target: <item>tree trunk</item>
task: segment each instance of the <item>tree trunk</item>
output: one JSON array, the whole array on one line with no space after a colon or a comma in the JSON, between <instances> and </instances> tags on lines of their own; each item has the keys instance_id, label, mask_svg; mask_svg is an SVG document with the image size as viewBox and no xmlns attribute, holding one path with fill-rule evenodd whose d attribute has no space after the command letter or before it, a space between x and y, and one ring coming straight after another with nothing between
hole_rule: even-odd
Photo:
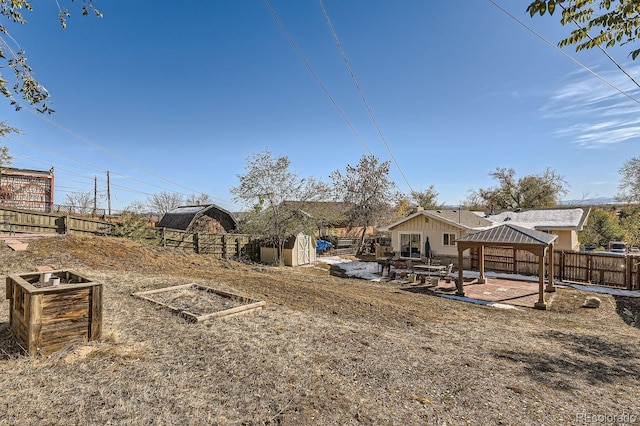
<instances>
[{"instance_id":1,"label":"tree trunk","mask_svg":"<svg viewBox=\"0 0 640 426\"><path fill-rule=\"evenodd\" d=\"M363 228L363 229L359 245L357 252L359 255L363 254L364 244L367 227L366 224Z\"/></svg>"}]
</instances>

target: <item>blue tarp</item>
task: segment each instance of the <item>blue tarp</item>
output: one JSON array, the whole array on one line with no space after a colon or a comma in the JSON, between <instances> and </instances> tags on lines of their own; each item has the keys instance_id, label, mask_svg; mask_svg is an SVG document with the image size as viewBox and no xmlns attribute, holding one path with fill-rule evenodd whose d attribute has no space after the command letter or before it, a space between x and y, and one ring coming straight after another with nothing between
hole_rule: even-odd
<instances>
[{"instance_id":1,"label":"blue tarp","mask_svg":"<svg viewBox=\"0 0 640 426\"><path fill-rule=\"evenodd\" d=\"M332 246L333 245L329 242L324 240L317 240L316 243L316 251L322 251Z\"/></svg>"}]
</instances>

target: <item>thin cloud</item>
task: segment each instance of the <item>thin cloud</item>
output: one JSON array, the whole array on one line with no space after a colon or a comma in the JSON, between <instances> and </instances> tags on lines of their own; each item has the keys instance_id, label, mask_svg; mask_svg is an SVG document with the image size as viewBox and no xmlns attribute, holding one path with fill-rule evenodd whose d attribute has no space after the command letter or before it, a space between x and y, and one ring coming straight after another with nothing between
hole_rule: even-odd
<instances>
[{"instance_id":1,"label":"thin cloud","mask_svg":"<svg viewBox=\"0 0 640 426\"><path fill-rule=\"evenodd\" d=\"M547 103L541 110L545 119L558 122L560 127L553 134L570 140L572 144L585 149L602 148L640 137L640 105L623 95L585 71L570 75L571 81L551 94ZM636 86L625 76L618 72L599 72L609 82L637 99L640 95L640 89ZM640 75L640 65L625 67L631 75Z\"/></svg>"}]
</instances>

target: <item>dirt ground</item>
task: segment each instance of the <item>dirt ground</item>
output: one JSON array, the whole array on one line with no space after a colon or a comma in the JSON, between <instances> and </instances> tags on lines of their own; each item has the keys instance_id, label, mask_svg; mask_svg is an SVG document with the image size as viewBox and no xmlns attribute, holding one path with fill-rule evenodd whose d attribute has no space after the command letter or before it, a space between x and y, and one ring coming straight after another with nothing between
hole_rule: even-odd
<instances>
[{"instance_id":1,"label":"dirt ground","mask_svg":"<svg viewBox=\"0 0 640 426\"><path fill-rule=\"evenodd\" d=\"M49 265L57 269L70 269L103 284L103 335L99 341L78 345L45 357L24 357L9 332L8 301L0 305L0 425L118 424L209 425L430 425L487 424L530 425L584 424L597 419L616 419L621 424L640 423L640 325L637 300L598 294L603 303L599 309L581 309L586 293L560 287L547 312L526 308L506 310L460 302L410 290L410 286L333 277L324 266L292 268L238 263L111 238L66 236L31 241L25 253L0 246L0 266L3 274L35 271L38 266ZM189 283L196 283L266 302L266 310L196 324L149 302L132 297L130 293Z\"/></svg>"}]
</instances>

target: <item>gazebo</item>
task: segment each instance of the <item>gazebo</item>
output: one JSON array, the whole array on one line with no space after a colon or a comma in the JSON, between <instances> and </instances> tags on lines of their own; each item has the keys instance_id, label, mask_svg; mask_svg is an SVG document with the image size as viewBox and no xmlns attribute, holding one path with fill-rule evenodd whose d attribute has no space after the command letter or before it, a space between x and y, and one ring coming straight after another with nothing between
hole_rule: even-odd
<instances>
[{"instance_id":1,"label":"gazebo","mask_svg":"<svg viewBox=\"0 0 640 426\"><path fill-rule=\"evenodd\" d=\"M538 256L539 268L539 299L533 306L537 309L546 310L546 304L544 299L545 261L545 253L548 257L548 282L546 288L546 292L555 292L553 281L553 242L557 239L556 235L508 224L504 224L499 226L460 238L455 241L458 249L458 265L459 265L456 296L464 296L463 283L463 253L465 249L479 248L479 272L478 283L482 284L486 282L484 271L484 247L511 247L515 249L528 251Z\"/></svg>"}]
</instances>

